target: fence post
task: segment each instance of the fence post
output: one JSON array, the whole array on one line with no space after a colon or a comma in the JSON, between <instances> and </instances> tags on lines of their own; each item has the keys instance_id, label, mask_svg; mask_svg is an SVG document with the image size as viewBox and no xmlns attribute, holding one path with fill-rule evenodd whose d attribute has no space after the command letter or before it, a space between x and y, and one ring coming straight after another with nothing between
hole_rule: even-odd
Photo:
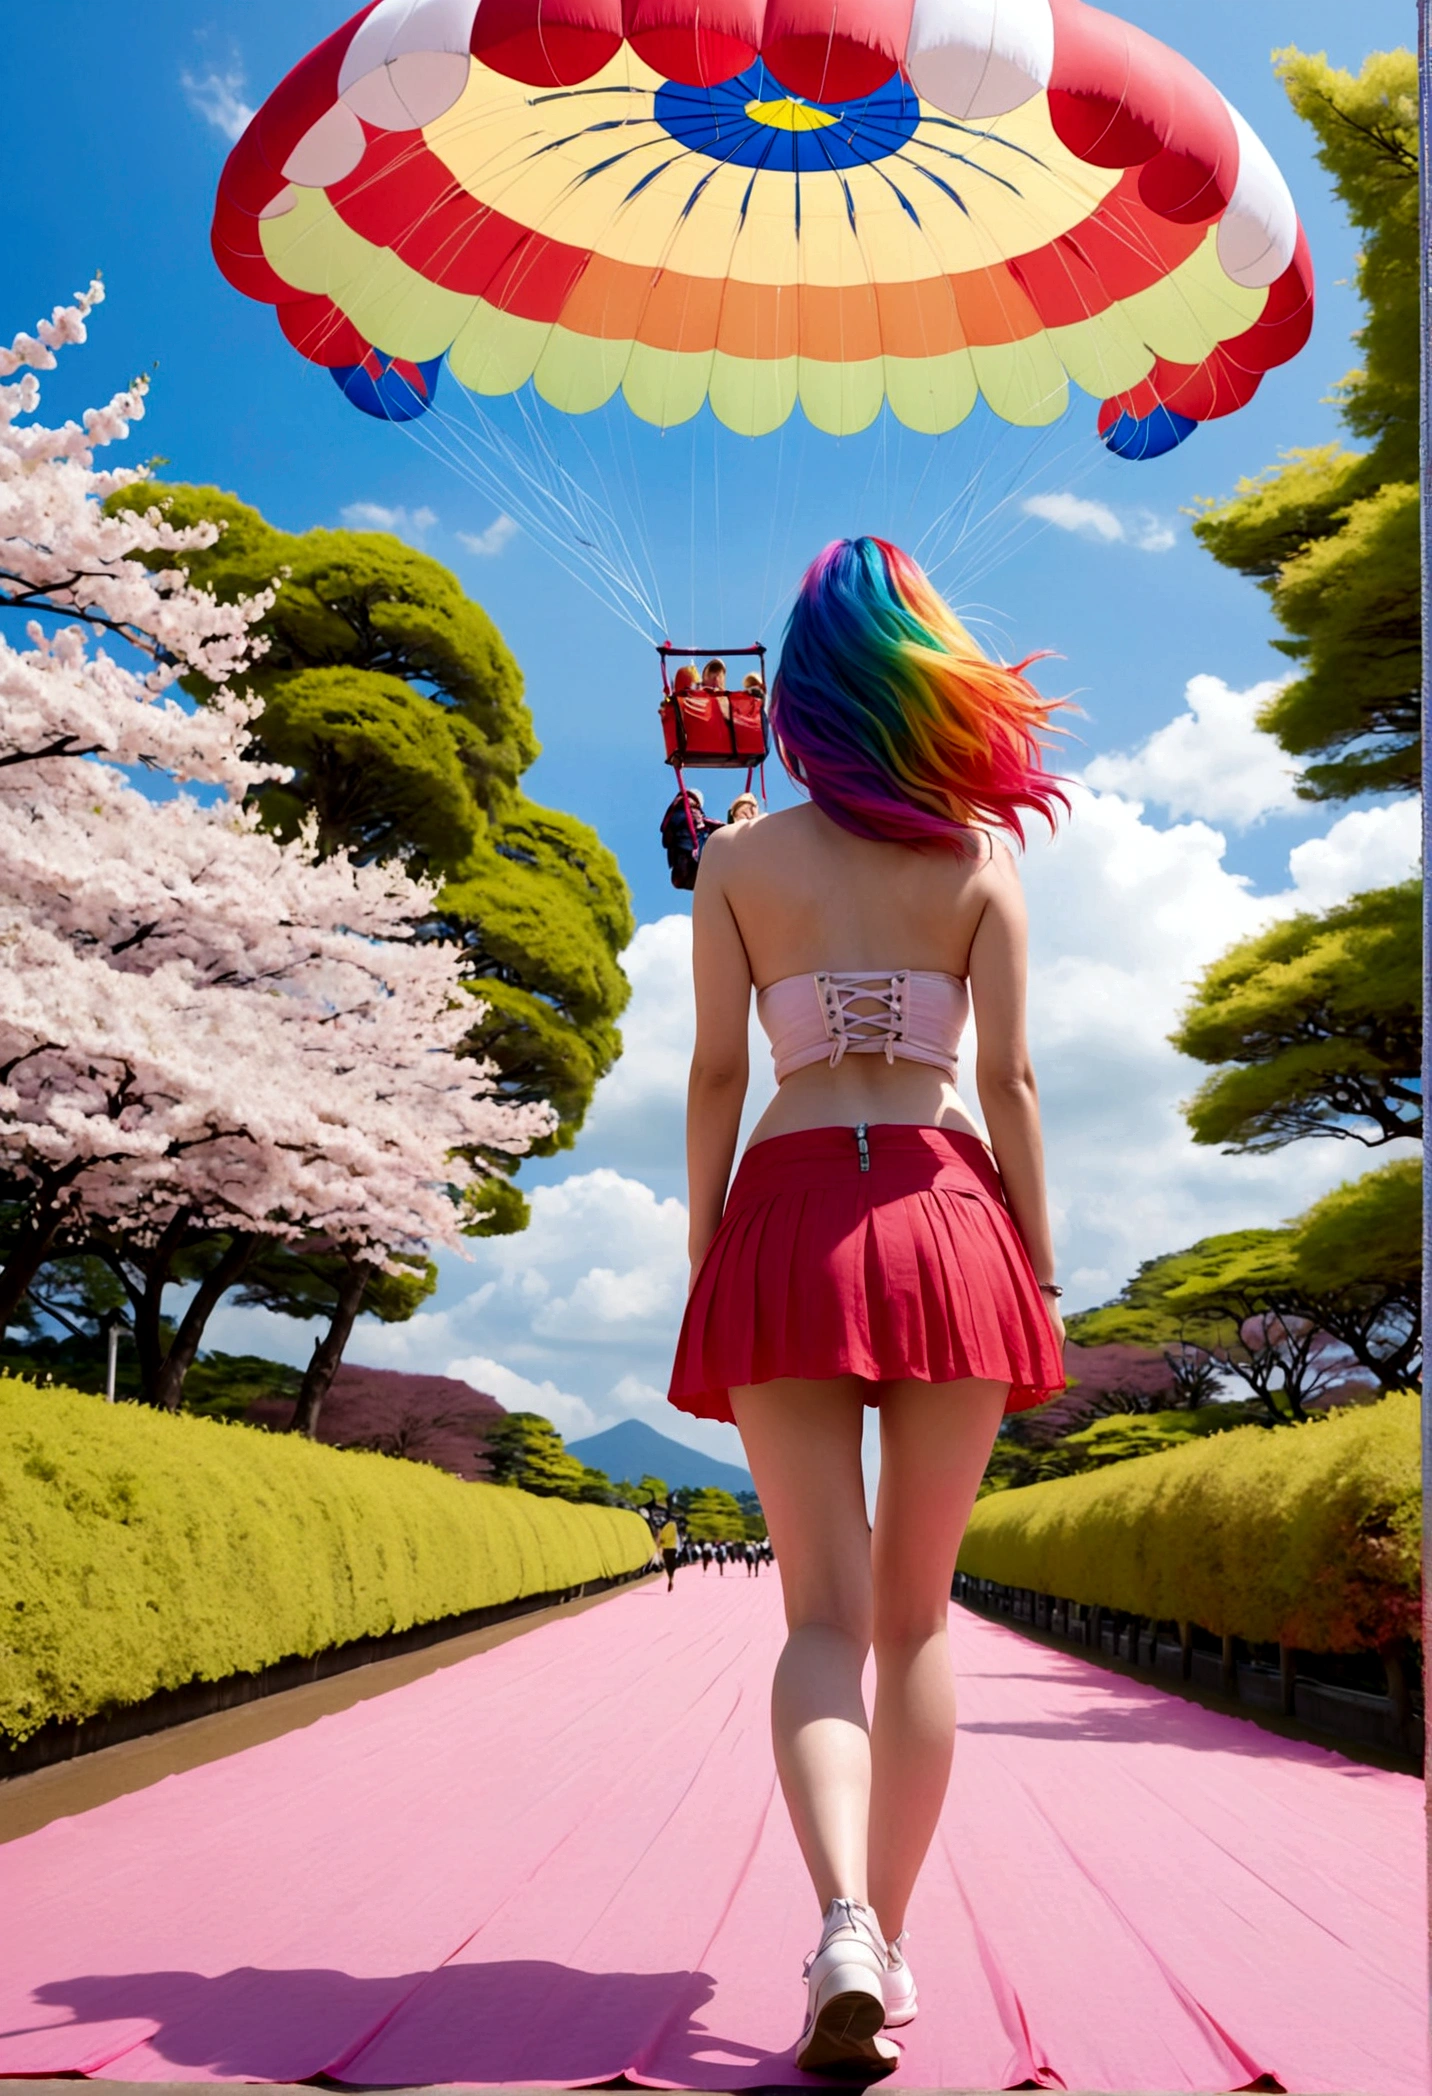
<instances>
[{"instance_id":1,"label":"fence post","mask_svg":"<svg viewBox=\"0 0 1432 2096\"><path fill-rule=\"evenodd\" d=\"M1187 1620L1180 1620L1177 1624L1180 1647L1180 1678L1186 1682L1192 1678L1193 1645L1192 1638L1193 1625Z\"/></svg>"},{"instance_id":2,"label":"fence post","mask_svg":"<svg viewBox=\"0 0 1432 2096\"><path fill-rule=\"evenodd\" d=\"M1234 1635L1224 1633L1222 1639L1220 1685L1222 1693L1236 1700L1238 1693L1236 1647Z\"/></svg>"}]
</instances>

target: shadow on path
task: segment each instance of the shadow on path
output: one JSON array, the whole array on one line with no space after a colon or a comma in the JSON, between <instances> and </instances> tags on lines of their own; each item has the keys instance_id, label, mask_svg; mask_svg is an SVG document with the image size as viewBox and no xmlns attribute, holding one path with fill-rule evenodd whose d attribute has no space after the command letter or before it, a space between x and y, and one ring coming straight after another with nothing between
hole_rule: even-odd
<instances>
[{"instance_id":1,"label":"shadow on path","mask_svg":"<svg viewBox=\"0 0 1432 2096\"><path fill-rule=\"evenodd\" d=\"M362 2086L462 2082L587 2084L619 2078L659 2044L664 2079L687 2078L696 2087L720 2086L723 2069L739 2073L742 2085L820 2085L794 2070L791 2057L712 2032L697 2020L716 1988L705 1972L597 1973L542 1960L500 1960L489 1963L450 1964L429 1972L358 1978L338 1970L237 1968L211 1978L184 1970L85 1976L45 1983L34 1991L36 2004L69 2009L73 2026L95 2032L89 2072L101 2074L138 2043L176 2072L240 2080L294 2082L320 2075ZM384 2073L388 2033L398 2036L402 2072Z\"/></svg>"}]
</instances>

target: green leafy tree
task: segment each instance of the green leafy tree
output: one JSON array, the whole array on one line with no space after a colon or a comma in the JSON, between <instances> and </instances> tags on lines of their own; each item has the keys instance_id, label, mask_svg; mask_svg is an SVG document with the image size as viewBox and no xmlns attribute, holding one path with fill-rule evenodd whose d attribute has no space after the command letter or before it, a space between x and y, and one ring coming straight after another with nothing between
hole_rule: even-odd
<instances>
[{"instance_id":1,"label":"green leafy tree","mask_svg":"<svg viewBox=\"0 0 1432 2096\"><path fill-rule=\"evenodd\" d=\"M613 1489L606 1475L567 1453L562 1437L546 1418L531 1412L508 1413L487 1431L486 1446L494 1482L544 1496L552 1496L585 1503L613 1504Z\"/></svg>"},{"instance_id":2,"label":"green leafy tree","mask_svg":"<svg viewBox=\"0 0 1432 2096\"><path fill-rule=\"evenodd\" d=\"M1422 1190L1420 1165L1414 1158L1394 1162L1331 1191L1308 1210L1291 1229L1291 1276L1323 1328L1388 1390L1410 1386L1421 1373L1420 1295L1422 1246Z\"/></svg>"},{"instance_id":3,"label":"green leafy tree","mask_svg":"<svg viewBox=\"0 0 1432 2096\"><path fill-rule=\"evenodd\" d=\"M745 1521L745 1533L748 1540L763 1542L768 1539L768 1529L758 1495L752 1490L742 1490L733 1495Z\"/></svg>"},{"instance_id":4,"label":"green leafy tree","mask_svg":"<svg viewBox=\"0 0 1432 2096\"><path fill-rule=\"evenodd\" d=\"M692 1490L685 1498L685 1523L688 1536L694 1541L741 1541L747 1537L747 1517L733 1495L717 1487L700 1487Z\"/></svg>"},{"instance_id":5,"label":"green leafy tree","mask_svg":"<svg viewBox=\"0 0 1432 2096\"><path fill-rule=\"evenodd\" d=\"M472 989L488 1008L469 1035L468 1051L494 1063L501 1095L516 1102L550 1101L560 1125L532 1154L571 1146L600 1078L621 1053L617 1021L630 991L617 959L633 932L629 895L616 861L588 824L528 800L519 781L539 752L518 668L494 624L443 565L387 534L345 531L281 532L236 497L213 487L147 485L113 500L163 504L174 522L222 521L218 544L192 561L192 578L230 599L282 578L274 605L258 629L269 648L247 681L264 702L256 736L261 753L293 769L291 780L262 789L265 818L285 834L311 818L322 847L376 860L394 856L442 883L432 930L461 944ZM515 1160L492 1152L473 1231L493 1235L524 1227L527 1206L510 1179Z\"/></svg>"},{"instance_id":6,"label":"green leafy tree","mask_svg":"<svg viewBox=\"0 0 1432 2096\"><path fill-rule=\"evenodd\" d=\"M1289 452L1278 465L1240 484L1232 500L1207 505L1194 523L1195 534L1218 562L1260 581L1288 638L1275 643L1297 666L1297 674L1265 707L1260 721L1289 753L1308 762L1298 790L1309 800L1342 799L1367 791L1414 790L1418 780L1421 655L1418 483L1418 273L1417 66L1412 52L1374 53L1356 77L1320 57L1289 50L1280 55L1280 69L1291 103L1316 136L1318 155L1363 242L1355 276L1366 314L1358 339L1362 362L1338 387L1341 420L1361 450L1336 444Z\"/></svg>"},{"instance_id":7,"label":"green leafy tree","mask_svg":"<svg viewBox=\"0 0 1432 2096\"><path fill-rule=\"evenodd\" d=\"M1291 1279L1289 1232L1264 1229L1225 1233L1143 1264L1114 1303L1070 1319L1069 1334L1082 1346L1124 1342L1194 1350L1244 1381L1271 1424L1306 1418L1308 1405L1334 1379L1327 1342Z\"/></svg>"},{"instance_id":8,"label":"green leafy tree","mask_svg":"<svg viewBox=\"0 0 1432 2096\"><path fill-rule=\"evenodd\" d=\"M1066 1437L1061 1445L1070 1460L1069 1474L1164 1451L1229 1428L1248 1424L1245 1410L1238 1404L1214 1404L1193 1408L1137 1415L1118 1415L1098 1419Z\"/></svg>"},{"instance_id":9,"label":"green leafy tree","mask_svg":"<svg viewBox=\"0 0 1432 2096\"><path fill-rule=\"evenodd\" d=\"M1217 1069L1185 1109L1195 1141L1241 1151L1267 1151L1307 1134L1347 1138L1372 1146L1421 1133L1420 882L1413 880L1391 889L1364 894L1321 915L1300 914L1236 946L1208 966L1173 1038L1180 1051Z\"/></svg>"},{"instance_id":10,"label":"green leafy tree","mask_svg":"<svg viewBox=\"0 0 1432 2096\"><path fill-rule=\"evenodd\" d=\"M215 1349L200 1354L185 1378L183 1410L231 1421L244 1421L256 1403L266 1400L296 1400L301 1383L301 1370L257 1356L228 1354Z\"/></svg>"},{"instance_id":11,"label":"green leafy tree","mask_svg":"<svg viewBox=\"0 0 1432 2096\"><path fill-rule=\"evenodd\" d=\"M1392 1163L1332 1191L1288 1227L1222 1234L1143 1265L1115 1302L1070 1319L1070 1336L1081 1346L1133 1341L1191 1348L1245 1383L1268 1421L1306 1419L1310 1405L1346 1376L1349 1360L1370 1373L1385 1390L1408 1385L1420 1368L1420 1168L1414 1159Z\"/></svg>"},{"instance_id":12,"label":"green leafy tree","mask_svg":"<svg viewBox=\"0 0 1432 2096\"><path fill-rule=\"evenodd\" d=\"M573 1144L597 1083L621 1053L617 1021L630 993L617 959L634 932L629 895L615 860L588 825L513 793L486 826L439 896L436 926L463 949L467 977L486 1008L469 1037L470 1050L495 1064L500 1096L517 1103L546 1099L561 1117L555 1135L533 1146L533 1154L546 1154Z\"/></svg>"}]
</instances>

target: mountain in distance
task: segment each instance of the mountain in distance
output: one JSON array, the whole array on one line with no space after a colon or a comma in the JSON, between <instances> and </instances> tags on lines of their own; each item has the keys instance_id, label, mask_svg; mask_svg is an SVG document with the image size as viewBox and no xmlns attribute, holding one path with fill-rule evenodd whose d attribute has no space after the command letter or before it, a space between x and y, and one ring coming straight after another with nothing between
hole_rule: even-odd
<instances>
[{"instance_id":1,"label":"mountain in distance","mask_svg":"<svg viewBox=\"0 0 1432 2096\"><path fill-rule=\"evenodd\" d=\"M662 1479L670 1489L716 1487L733 1494L754 1491L752 1476L745 1468L714 1458L662 1434L640 1421L628 1420L595 1434L566 1444L567 1451L587 1465L604 1471L611 1479L637 1482L645 1474Z\"/></svg>"}]
</instances>

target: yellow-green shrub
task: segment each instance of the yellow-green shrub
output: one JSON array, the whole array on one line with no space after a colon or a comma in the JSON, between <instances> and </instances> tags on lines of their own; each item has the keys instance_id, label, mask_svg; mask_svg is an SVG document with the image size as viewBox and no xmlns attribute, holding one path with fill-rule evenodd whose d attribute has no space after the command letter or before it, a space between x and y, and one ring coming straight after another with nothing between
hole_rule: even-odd
<instances>
[{"instance_id":1,"label":"yellow-green shrub","mask_svg":"<svg viewBox=\"0 0 1432 2096\"><path fill-rule=\"evenodd\" d=\"M958 1562L968 1575L1163 1620L1190 1620L1215 1633L1324 1651L1377 1649L1418 1630L1420 1503L1418 1400L1403 1393L1293 1429L1240 1428L1172 1451L1136 1458L1099 1471L993 1494L975 1507Z\"/></svg>"},{"instance_id":2,"label":"yellow-green shrub","mask_svg":"<svg viewBox=\"0 0 1432 2096\"><path fill-rule=\"evenodd\" d=\"M195 1679L214 1680L343 1643L637 1568L650 1556L650 1533L641 1517L625 1510L578 1505L457 1479L424 1465L139 1407L0 1377L0 1740L21 1741L50 1719L80 1719Z\"/></svg>"}]
</instances>

